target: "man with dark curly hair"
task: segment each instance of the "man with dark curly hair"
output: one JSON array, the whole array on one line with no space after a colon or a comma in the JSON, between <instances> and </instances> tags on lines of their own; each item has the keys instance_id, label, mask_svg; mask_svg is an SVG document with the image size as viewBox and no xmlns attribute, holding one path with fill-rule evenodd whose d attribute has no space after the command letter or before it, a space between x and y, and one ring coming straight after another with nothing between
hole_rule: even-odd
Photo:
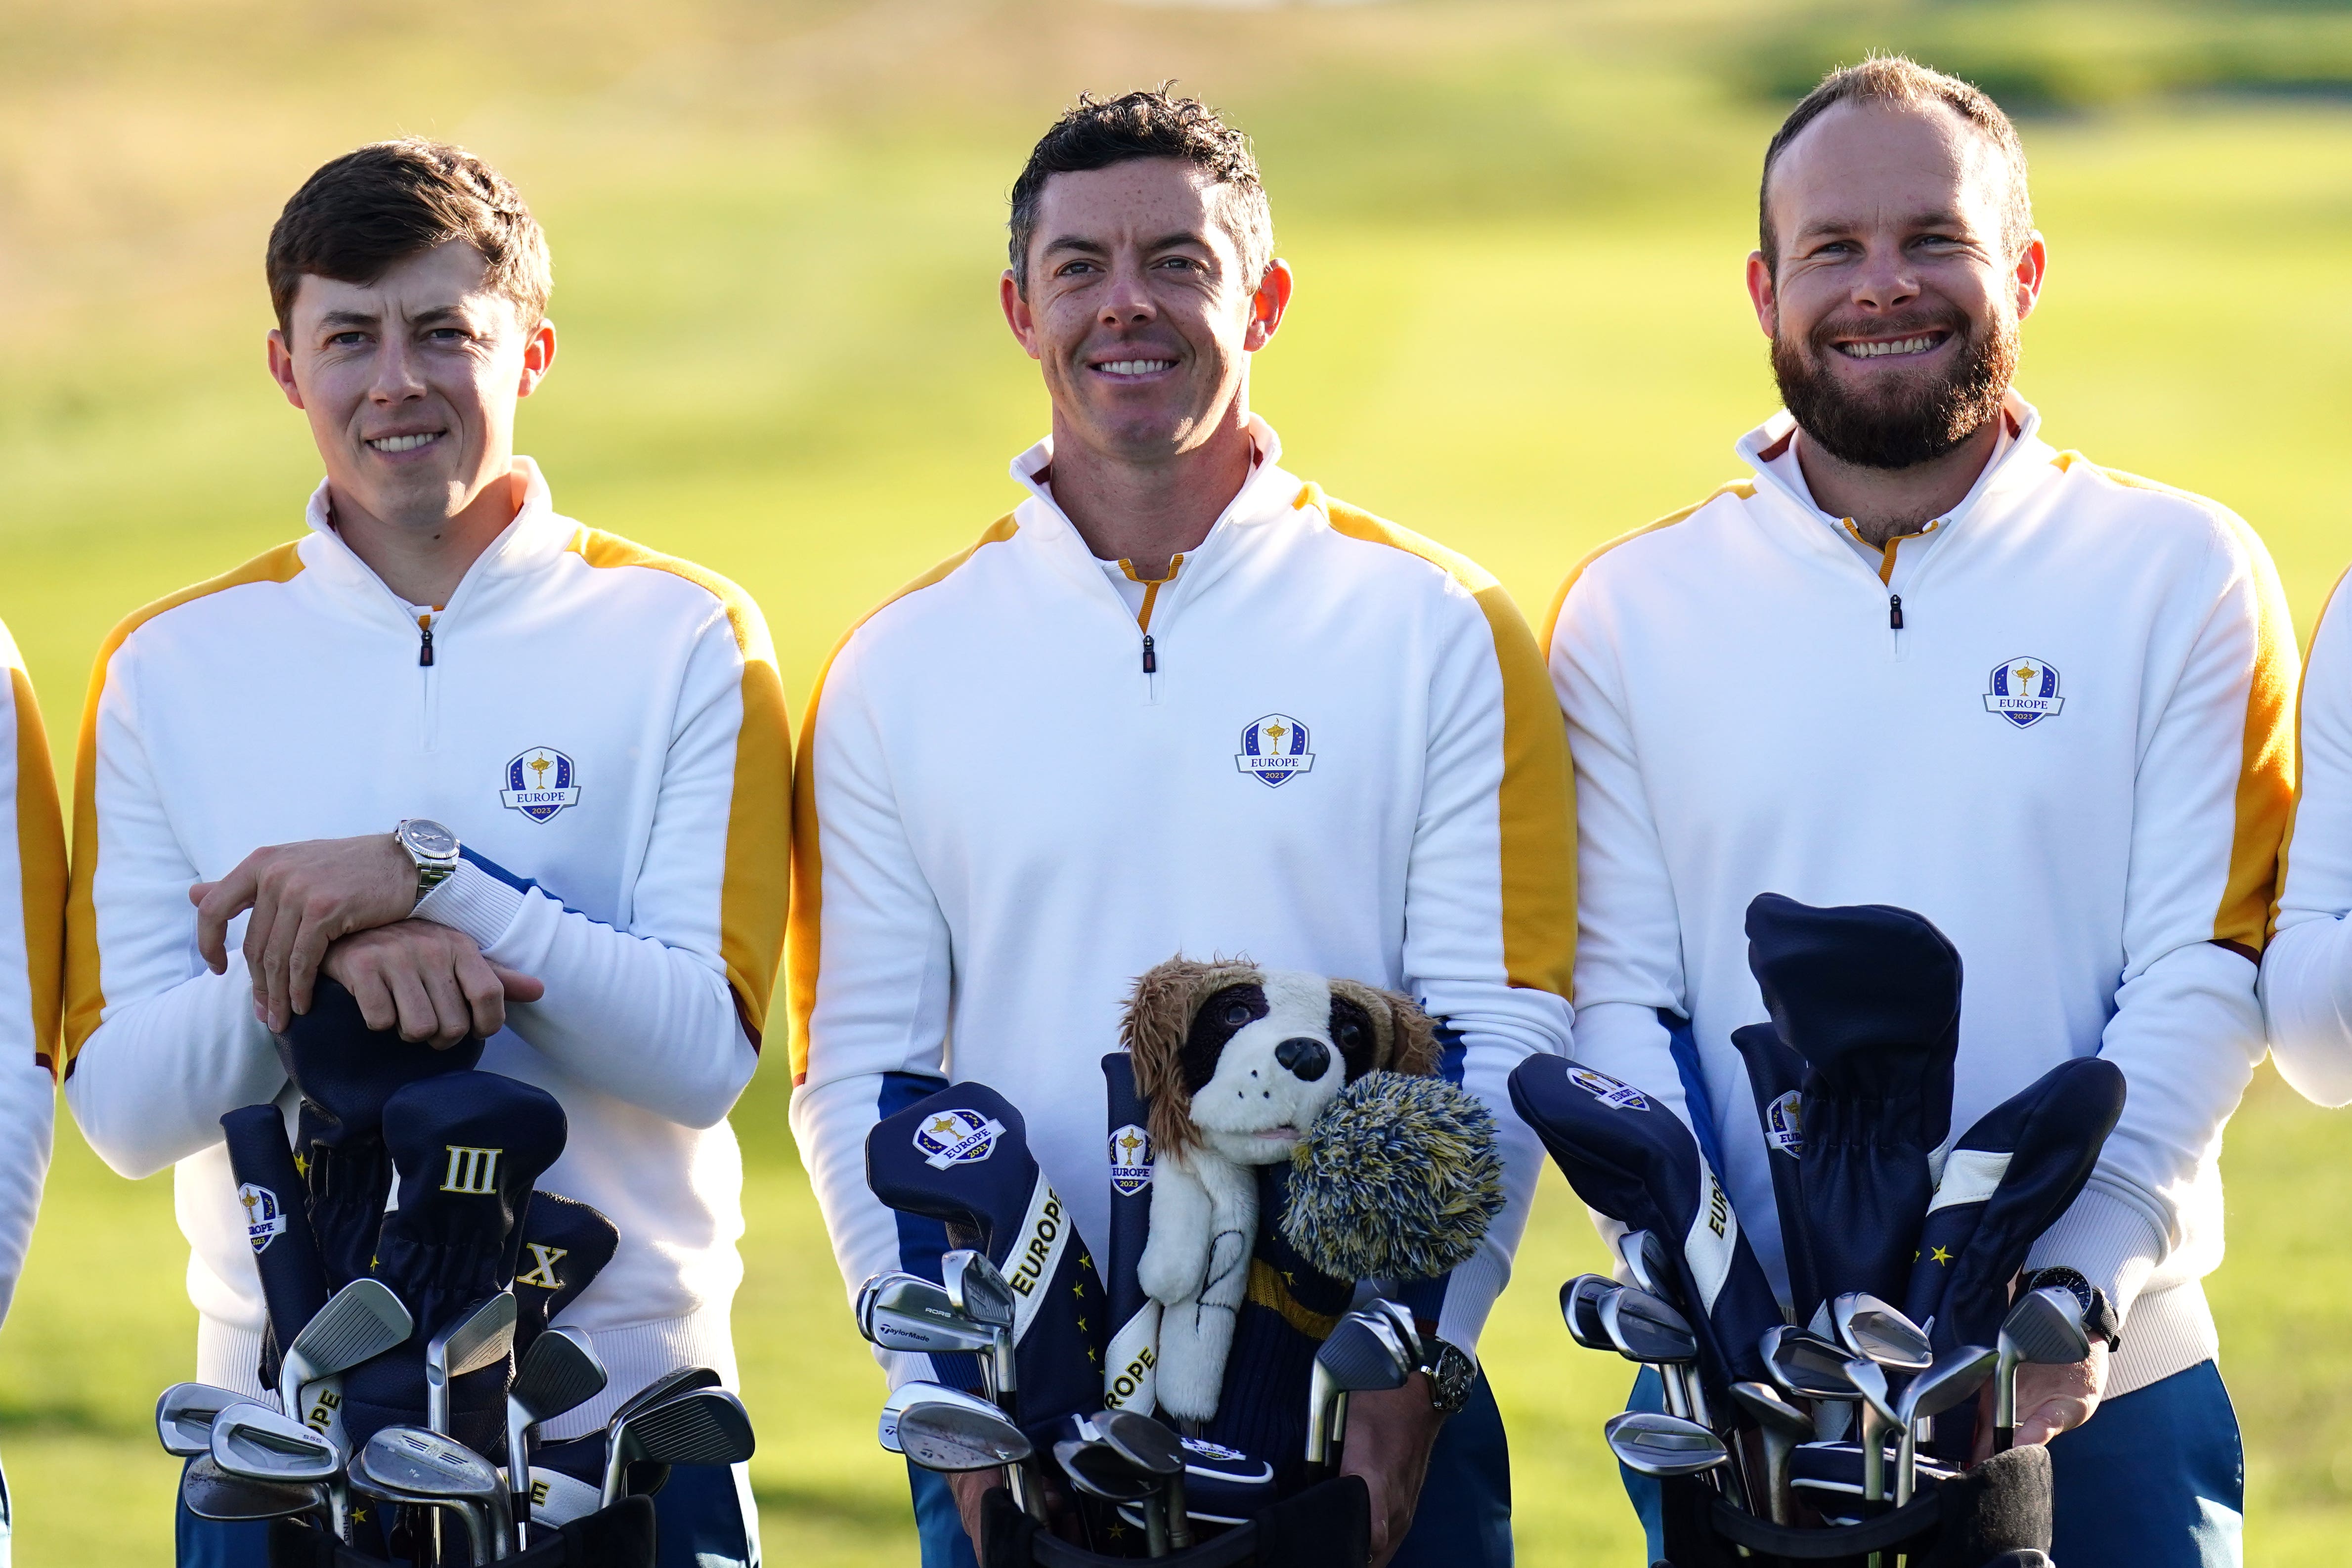
<instances>
[{"instance_id":1,"label":"man with dark curly hair","mask_svg":"<svg viewBox=\"0 0 2352 1568\"><path fill-rule=\"evenodd\" d=\"M1161 90L1080 102L1045 135L1013 188L1003 313L1046 383L1053 433L1012 464L1025 498L966 552L890 599L843 639L812 700L796 784L793 1121L845 1277L939 1268L941 1227L885 1210L865 1184L865 1142L877 1121L954 1080L984 1080L1019 1106L1037 1159L1099 1258L1111 1195L1098 1058L1118 1045L1120 1005L1137 976L1171 954L1231 955L1411 993L1443 1024L1442 1069L1496 1111L1509 1204L1475 1256L1446 1278L1402 1289L1432 1354L1401 1390L1354 1396L1341 1466L1369 1489L1373 1562L1480 1565L1510 1560L1507 1457L1499 1415L1471 1354L1522 1228L1541 1155L1507 1104L1506 1077L1520 1059L1569 1047L1573 873L1566 748L1532 636L1494 579L1461 556L1336 500L1282 468L1279 437L1248 405L1250 362L1277 332L1294 283L1273 250L1269 205L1246 141L1202 103ZM971 1563L968 1531L990 1479L913 1476L927 1566ZM1251 1300L1311 1335L1329 1331L1270 1268L1252 1276ZM923 1355L887 1355L893 1382L948 1373ZM1244 1403L1256 1392L1229 1366L1222 1400Z\"/></svg>"}]
</instances>

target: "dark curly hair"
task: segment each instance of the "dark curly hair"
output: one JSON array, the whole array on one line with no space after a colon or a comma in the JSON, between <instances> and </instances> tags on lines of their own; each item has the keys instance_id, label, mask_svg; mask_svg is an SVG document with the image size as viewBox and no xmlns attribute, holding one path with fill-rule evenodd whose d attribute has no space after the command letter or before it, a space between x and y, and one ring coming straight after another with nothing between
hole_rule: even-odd
<instances>
[{"instance_id":1,"label":"dark curly hair","mask_svg":"<svg viewBox=\"0 0 2352 1568\"><path fill-rule=\"evenodd\" d=\"M490 288L511 300L523 329L533 331L543 318L551 288L551 270L544 235L516 188L498 171L460 147L418 137L365 144L319 167L288 202L271 232L266 255L268 283L281 331L290 330L290 310L301 276L308 274L359 284L372 283L395 263L452 239L465 239L484 257Z\"/></svg>"},{"instance_id":2,"label":"dark curly hair","mask_svg":"<svg viewBox=\"0 0 2352 1568\"><path fill-rule=\"evenodd\" d=\"M1011 270L1025 298L1029 251L1034 237L1044 186L1054 174L1097 170L1139 159L1174 158L1207 171L1224 190L1224 220L1240 253L1244 280L1255 288L1272 260L1273 238L1270 209L1255 157L1245 135L1225 123L1214 110L1195 98L1174 96L1169 81L1155 89L1139 90L1105 101L1084 92L1037 142L1012 189L1009 247Z\"/></svg>"}]
</instances>

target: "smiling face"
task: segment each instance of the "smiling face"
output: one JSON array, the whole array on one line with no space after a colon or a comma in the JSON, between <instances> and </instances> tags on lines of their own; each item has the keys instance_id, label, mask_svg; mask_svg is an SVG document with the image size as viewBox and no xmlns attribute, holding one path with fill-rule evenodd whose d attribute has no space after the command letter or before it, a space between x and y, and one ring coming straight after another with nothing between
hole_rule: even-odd
<instances>
[{"instance_id":1,"label":"smiling face","mask_svg":"<svg viewBox=\"0 0 2352 1568\"><path fill-rule=\"evenodd\" d=\"M453 240L397 261L373 282L362 284L305 274L295 294L285 331L270 333L270 369L290 402L305 411L324 464L341 526L365 520L402 530L436 531L482 502L504 504L506 491L490 489L510 475L516 402L534 389L554 354L554 328L544 321L526 331L509 298L488 288L484 258L464 240Z\"/></svg>"},{"instance_id":2,"label":"smiling face","mask_svg":"<svg viewBox=\"0 0 2352 1568\"><path fill-rule=\"evenodd\" d=\"M1150 466L1183 455L1245 420L1248 357L1273 336L1290 290L1287 268L1275 261L1263 279L1248 279L1224 211L1227 189L1190 162L1146 157L1096 170L1054 174L1042 188L1025 297L1008 270L1002 284L1003 308L1017 338L1040 365L1052 400L1057 442L1076 441L1107 460Z\"/></svg>"},{"instance_id":3,"label":"smiling face","mask_svg":"<svg viewBox=\"0 0 2352 1568\"><path fill-rule=\"evenodd\" d=\"M2036 300L2045 261L2038 235L2012 253L2004 235L2011 173L2000 151L1949 108L1865 100L1837 104L1821 114L1783 151L1772 172L1769 198L1777 257L1751 256L1748 281L1785 402L1808 436L1838 458L1872 468L1901 468L1941 458L1996 417L2018 361L2018 324Z\"/></svg>"}]
</instances>

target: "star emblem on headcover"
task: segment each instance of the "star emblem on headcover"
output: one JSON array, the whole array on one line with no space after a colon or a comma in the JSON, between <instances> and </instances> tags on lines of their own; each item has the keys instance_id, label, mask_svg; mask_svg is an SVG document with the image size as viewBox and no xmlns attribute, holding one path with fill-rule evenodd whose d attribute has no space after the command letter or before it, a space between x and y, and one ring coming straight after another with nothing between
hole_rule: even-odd
<instances>
[{"instance_id":1,"label":"star emblem on headcover","mask_svg":"<svg viewBox=\"0 0 2352 1568\"><path fill-rule=\"evenodd\" d=\"M1938 1264L1948 1265L1952 1262L1952 1256L1945 1247L1938 1246L1933 1250L1931 1260Z\"/></svg>"}]
</instances>

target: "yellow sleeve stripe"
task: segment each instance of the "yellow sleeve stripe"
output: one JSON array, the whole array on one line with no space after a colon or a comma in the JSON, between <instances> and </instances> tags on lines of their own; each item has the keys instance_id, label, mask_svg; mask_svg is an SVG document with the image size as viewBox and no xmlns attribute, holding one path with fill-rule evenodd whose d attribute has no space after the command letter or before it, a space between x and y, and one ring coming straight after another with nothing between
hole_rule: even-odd
<instances>
[{"instance_id":1,"label":"yellow sleeve stripe","mask_svg":"<svg viewBox=\"0 0 2352 1568\"><path fill-rule=\"evenodd\" d=\"M971 546L945 560L891 594L846 629L820 668L803 717L793 801L793 897L787 949L791 1066L795 1087L806 1080L810 1052L810 1026L821 962L822 856L818 828L814 748L819 705L833 662L857 630L884 608L908 595L943 581L988 545L1010 541L1019 530L1015 515L1009 513L992 522Z\"/></svg>"},{"instance_id":2,"label":"yellow sleeve stripe","mask_svg":"<svg viewBox=\"0 0 2352 1568\"><path fill-rule=\"evenodd\" d=\"M1744 500L1755 495L1756 484L1748 479L1726 482L1703 500L1610 540L1587 554L1572 568L1555 595L1544 621L1540 647L1548 665L1558 623L1570 591L1588 569L1608 552L1633 540L1685 521L1719 498L1729 494Z\"/></svg>"},{"instance_id":3,"label":"yellow sleeve stripe","mask_svg":"<svg viewBox=\"0 0 2352 1568\"><path fill-rule=\"evenodd\" d=\"M1504 772L1497 800L1502 930L1506 977L1510 985L1570 995L1576 940L1576 885L1573 787L1564 726L1547 673L1545 659L1516 605L1494 576L1465 557L1359 509L1328 500L1317 485L1307 484L1294 504L1323 510L1334 531L1349 538L1393 547L1440 567L1472 595L1486 618L1502 679L1504 704Z\"/></svg>"},{"instance_id":4,"label":"yellow sleeve stripe","mask_svg":"<svg viewBox=\"0 0 2352 1568\"><path fill-rule=\"evenodd\" d=\"M2053 460L2063 471L2081 461L2119 486L2173 496L2199 506L2235 534L2251 564L2256 604L2256 645L2242 738L2242 763L2235 795L2233 833L2229 873L2215 915L2212 940L2258 962L2274 917L2282 857L2298 788L2296 737L2289 718L2297 658L2289 607L2274 566L2258 535L2233 513L2206 498L2121 470L2089 464L2079 453L2068 450Z\"/></svg>"},{"instance_id":5,"label":"yellow sleeve stripe","mask_svg":"<svg viewBox=\"0 0 2352 1568\"><path fill-rule=\"evenodd\" d=\"M99 841L95 797L95 731L97 712L111 658L132 632L165 612L213 594L252 584L289 582L304 569L297 543L289 541L223 574L183 589L146 605L120 622L103 643L95 661L79 731L74 796L71 876L66 907L64 1066L58 1077L69 1076L79 1048L100 1022L105 1005L92 895Z\"/></svg>"},{"instance_id":6,"label":"yellow sleeve stripe","mask_svg":"<svg viewBox=\"0 0 2352 1568\"><path fill-rule=\"evenodd\" d=\"M37 1060L56 1074L63 967L64 912L68 881L68 862L60 803L44 726L34 690L24 669L9 668L15 725L16 838L22 889L25 942Z\"/></svg>"},{"instance_id":7,"label":"yellow sleeve stripe","mask_svg":"<svg viewBox=\"0 0 2352 1568\"><path fill-rule=\"evenodd\" d=\"M2274 934L2282 900L2287 886L2289 860L2304 789L2303 712L2308 678L2307 668L2297 684L2294 718L2294 752L2295 775L2278 851L2274 893L2270 907L2267 934ZM2315 639L2323 627L2334 600L2352 577L2352 568L2347 568L2331 587L2313 624Z\"/></svg>"},{"instance_id":8,"label":"yellow sleeve stripe","mask_svg":"<svg viewBox=\"0 0 2352 1568\"><path fill-rule=\"evenodd\" d=\"M756 1049L762 1037L781 962L789 896L792 744L789 718L770 633L755 603L738 584L694 563L650 550L617 535L583 527L569 546L593 568L635 567L664 572L688 581L710 594L723 606L743 662L741 700L723 866L720 908L720 956L745 1028Z\"/></svg>"}]
</instances>

